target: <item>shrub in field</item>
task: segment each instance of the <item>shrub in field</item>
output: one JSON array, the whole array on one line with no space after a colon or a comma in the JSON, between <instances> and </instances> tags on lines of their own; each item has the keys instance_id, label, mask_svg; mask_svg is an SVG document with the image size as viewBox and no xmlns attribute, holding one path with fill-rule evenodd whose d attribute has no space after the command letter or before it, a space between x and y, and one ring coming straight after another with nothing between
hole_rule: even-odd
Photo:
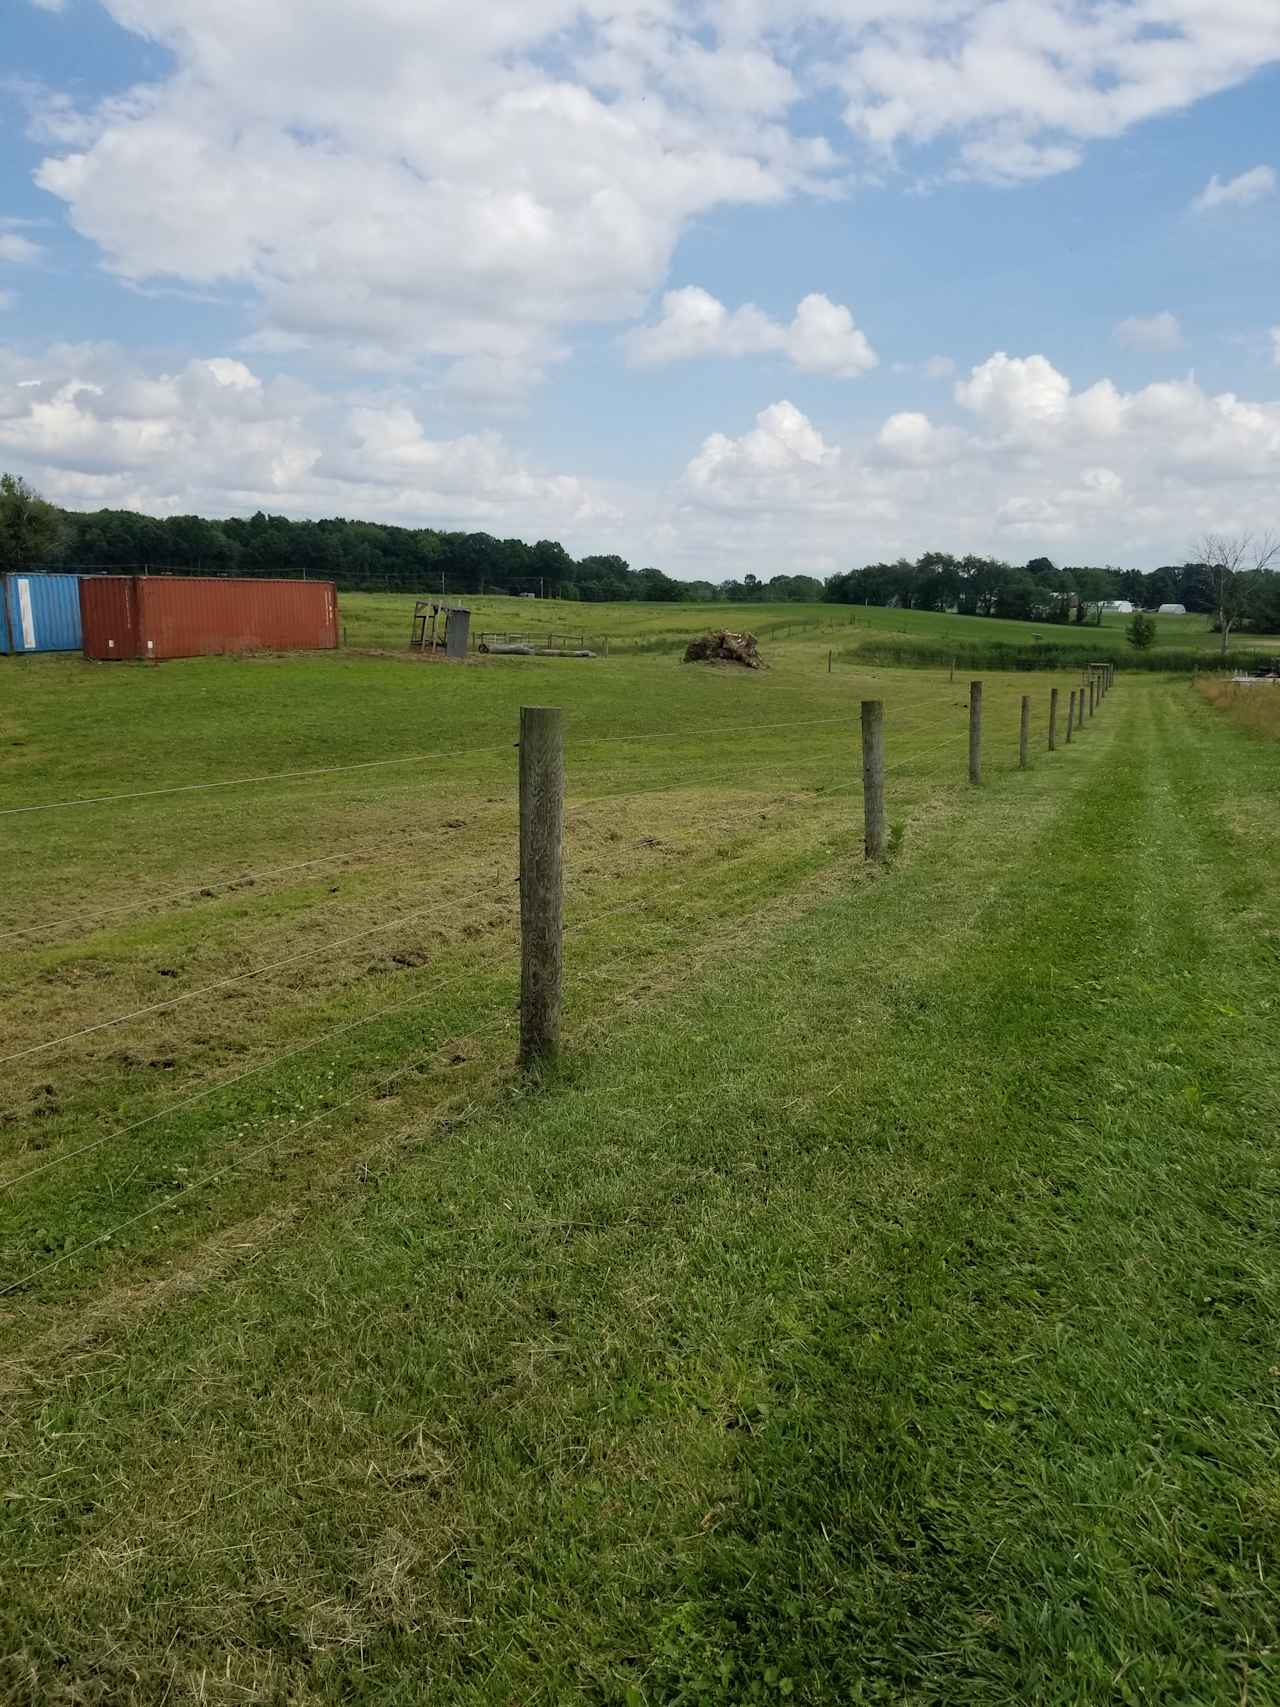
<instances>
[{"instance_id":1,"label":"shrub in field","mask_svg":"<svg viewBox=\"0 0 1280 1707\"><path fill-rule=\"evenodd\" d=\"M1152 647L1156 639L1157 627L1155 620L1141 610L1135 610L1126 629L1126 639L1129 645L1140 651L1144 651Z\"/></svg>"}]
</instances>

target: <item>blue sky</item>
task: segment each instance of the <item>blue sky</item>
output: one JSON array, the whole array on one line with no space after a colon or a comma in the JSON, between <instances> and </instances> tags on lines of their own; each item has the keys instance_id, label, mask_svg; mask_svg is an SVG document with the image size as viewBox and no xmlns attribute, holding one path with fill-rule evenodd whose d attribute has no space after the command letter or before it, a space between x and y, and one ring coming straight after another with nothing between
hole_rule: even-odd
<instances>
[{"instance_id":1,"label":"blue sky","mask_svg":"<svg viewBox=\"0 0 1280 1707\"><path fill-rule=\"evenodd\" d=\"M0 462L73 507L351 515L564 540L574 551L613 550L686 576L831 568L931 547L1145 565L1185 557L1205 531L1280 528L1280 13L1269 0L518 0L344 0L9 0L0 192Z\"/></svg>"}]
</instances>

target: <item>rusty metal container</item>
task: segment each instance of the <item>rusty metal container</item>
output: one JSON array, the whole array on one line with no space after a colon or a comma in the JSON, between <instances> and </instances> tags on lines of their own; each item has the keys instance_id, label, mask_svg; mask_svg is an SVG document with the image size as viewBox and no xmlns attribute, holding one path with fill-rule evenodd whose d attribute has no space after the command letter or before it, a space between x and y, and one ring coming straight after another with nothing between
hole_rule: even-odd
<instances>
[{"instance_id":1,"label":"rusty metal container","mask_svg":"<svg viewBox=\"0 0 1280 1707\"><path fill-rule=\"evenodd\" d=\"M98 660L139 659L154 661L235 652L332 649L338 645L337 595L334 582L235 578L106 576L81 579L80 600L85 657Z\"/></svg>"}]
</instances>

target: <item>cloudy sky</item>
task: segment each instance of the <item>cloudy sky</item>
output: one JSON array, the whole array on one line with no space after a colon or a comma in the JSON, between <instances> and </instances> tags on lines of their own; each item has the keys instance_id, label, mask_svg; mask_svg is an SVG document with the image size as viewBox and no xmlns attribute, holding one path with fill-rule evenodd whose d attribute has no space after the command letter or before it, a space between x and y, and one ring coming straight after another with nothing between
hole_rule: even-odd
<instances>
[{"instance_id":1,"label":"cloudy sky","mask_svg":"<svg viewBox=\"0 0 1280 1707\"><path fill-rule=\"evenodd\" d=\"M0 461L69 506L358 516L562 540L574 551L611 550L684 576L830 570L928 548L1147 566L1182 557L1205 529L1280 525L1280 2L1274 0L49 0L4 0L4 145L0 155Z\"/></svg>"}]
</instances>

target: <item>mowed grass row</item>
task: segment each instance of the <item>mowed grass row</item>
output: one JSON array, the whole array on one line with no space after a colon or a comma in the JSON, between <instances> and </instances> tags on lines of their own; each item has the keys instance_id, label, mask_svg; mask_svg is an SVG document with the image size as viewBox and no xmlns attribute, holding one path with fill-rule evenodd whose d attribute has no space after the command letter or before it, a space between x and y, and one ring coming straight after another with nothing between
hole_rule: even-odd
<instances>
[{"instance_id":1,"label":"mowed grass row","mask_svg":"<svg viewBox=\"0 0 1280 1707\"><path fill-rule=\"evenodd\" d=\"M411 1153L377 1158L338 1195L219 1274L142 1302L124 1295L78 1344L49 1323L11 1374L7 1439L5 1678L12 1699L233 1702L1060 1703L1266 1701L1276 1696L1276 1118L1280 1111L1270 1019L1280 916L1270 818L1278 759L1182 686L1126 680L1079 746L974 793L938 794L910 820L901 859L875 881L793 886L638 1011L622 1012L540 1088L511 1083Z\"/></svg>"},{"instance_id":2,"label":"mowed grass row","mask_svg":"<svg viewBox=\"0 0 1280 1707\"><path fill-rule=\"evenodd\" d=\"M11 729L6 804L127 796L0 817L0 834L17 881L7 896L0 1131L0 1280L38 1310L144 1273L161 1258L216 1265L254 1218L294 1214L300 1194L328 1190L377 1149L410 1146L502 1083L512 1056L518 943L514 734L521 701L551 700L569 707L568 1022L607 1031L612 1014L696 974L709 940L772 928L806 886L861 881L857 697L876 693L887 702L891 826L909 858L937 813L965 797L966 689L939 676L827 673L823 653L782 648L768 673L699 669L648 656L590 664L518 659L467 670L357 658L198 662L147 671L51 662L4 678ZM1041 745L1048 685L1019 679L987 688L988 773L998 779L1015 765L1018 693L1035 691ZM205 788L229 779L380 763L378 753L407 763ZM445 757L422 759L406 738L435 728Z\"/></svg>"}]
</instances>

